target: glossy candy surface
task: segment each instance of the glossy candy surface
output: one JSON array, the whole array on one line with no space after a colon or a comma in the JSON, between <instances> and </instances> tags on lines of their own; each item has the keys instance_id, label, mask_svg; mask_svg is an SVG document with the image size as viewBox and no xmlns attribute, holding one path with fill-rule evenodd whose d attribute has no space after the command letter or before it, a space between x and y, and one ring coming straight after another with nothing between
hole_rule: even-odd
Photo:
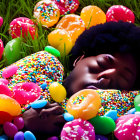
<instances>
[{"instance_id":1,"label":"glossy candy surface","mask_svg":"<svg viewBox=\"0 0 140 140\"><path fill-rule=\"evenodd\" d=\"M0 38L0 61L1 59L3 54L4 48L3 42Z\"/></svg>"},{"instance_id":2,"label":"glossy candy surface","mask_svg":"<svg viewBox=\"0 0 140 140\"><path fill-rule=\"evenodd\" d=\"M3 23L3 19L0 15L0 27L1 27Z\"/></svg>"},{"instance_id":3,"label":"glossy candy surface","mask_svg":"<svg viewBox=\"0 0 140 140\"><path fill-rule=\"evenodd\" d=\"M47 105L47 100L38 100L36 101L32 103L31 102L31 107L35 109L40 108L42 108Z\"/></svg>"},{"instance_id":4,"label":"glossy candy surface","mask_svg":"<svg viewBox=\"0 0 140 140\"><path fill-rule=\"evenodd\" d=\"M11 91L8 87L8 86L1 82L0 83L0 94L2 94L6 95L10 97L14 96L13 95Z\"/></svg>"},{"instance_id":5,"label":"glossy candy surface","mask_svg":"<svg viewBox=\"0 0 140 140\"><path fill-rule=\"evenodd\" d=\"M66 108L67 112L73 115L75 119L77 118L81 118L87 120L92 118L97 115L99 109L101 105L101 99L99 95L96 91L96 90L89 89L86 89L82 90L78 92L71 96L67 103Z\"/></svg>"},{"instance_id":6,"label":"glossy candy surface","mask_svg":"<svg viewBox=\"0 0 140 140\"><path fill-rule=\"evenodd\" d=\"M31 132L30 131L26 131L24 134L24 136L25 140L36 140L36 139L35 135Z\"/></svg>"},{"instance_id":7,"label":"glossy candy surface","mask_svg":"<svg viewBox=\"0 0 140 140\"><path fill-rule=\"evenodd\" d=\"M46 51L57 57L60 57L60 52L58 50L51 46L47 46L45 47L45 51Z\"/></svg>"},{"instance_id":8,"label":"glossy candy surface","mask_svg":"<svg viewBox=\"0 0 140 140\"><path fill-rule=\"evenodd\" d=\"M137 95L134 99L134 104L136 111L140 111L140 95Z\"/></svg>"}]
</instances>

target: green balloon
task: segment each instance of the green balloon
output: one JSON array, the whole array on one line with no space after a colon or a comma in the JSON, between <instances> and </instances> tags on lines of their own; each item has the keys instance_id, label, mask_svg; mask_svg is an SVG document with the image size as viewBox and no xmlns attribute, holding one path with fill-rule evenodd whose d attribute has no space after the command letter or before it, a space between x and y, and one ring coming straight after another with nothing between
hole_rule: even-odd
<instances>
[{"instance_id":1,"label":"green balloon","mask_svg":"<svg viewBox=\"0 0 140 140\"><path fill-rule=\"evenodd\" d=\"M106 135L114 131L116 127L116 125L113 119L109 117L103 116L97 116L93 118L88 121L94 126L95 132L96 134L105 135Z\"/></svg>"},{"instance_id":2,"label":"green balloon","mask_svg":"<svg viewBox=\"0 0 140 140\"><path fill-rule=\"evenodd\" d=\"M46 51L57 57L60 57L60 52L58 50L51 46L47 46L45 47L45 51Z\"/></svg>"},{"instance_id":3,"label":"green balloon","mask_svg":"<svg viewBox=\"0 0 140 140\"><path fill-rule=\"evenodd\" d=\"M134 99L134 104L136 111L140 111L140 95L137 95Z\"/></svg>"},{"instance_id":4,"label":"green balloon","mask_svg":"<svg viewBox=\"0 0 140 140\"><path fill-rule=\"evenodd\" d=\"M21 51L21 39L20 38L16 38L14 39L13 39L7 43L4 50L4 54L6 58L7 59L6 64L9 65L15 62L21 58L20 49Z\"/></svg>"}]
</instances>

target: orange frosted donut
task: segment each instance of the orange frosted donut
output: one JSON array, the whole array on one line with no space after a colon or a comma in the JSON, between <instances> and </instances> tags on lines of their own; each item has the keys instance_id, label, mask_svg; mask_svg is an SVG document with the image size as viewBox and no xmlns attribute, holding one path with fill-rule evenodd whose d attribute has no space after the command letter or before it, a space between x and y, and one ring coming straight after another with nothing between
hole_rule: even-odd
<instances>
[{"instance_id":1,"label":"orange frosted donut","mask_svg":"<svg viewBox=\"0 0 140 140\"><path fill-rule=\"evenodd\" d=\"M60 12L57 6L53 1L47 0L41 0L43 1L39 1L36 5L34 9L34 16L37 20L38 22L42 24L42 26L47 27L47 28L52 26L56 24L58 21L60 17Z\"/></svg>"},{"instance_id":2,"label":"orange frosted donut","mask_svg":"<svg viewBox=\"0 0 140 140\"><path fill-rule=\"evenodd\" d=\"M99 95L96 90L89 89L86 89L82 90L76 93L72 96L70 98L67 103L66 108L67 112L73 115L75 119L80 118L86 120L90 119L96 116L101 105L101 99Z\"/></svg>"},{"instance_id":3,"label":"orange frosted donut","mask_svg":"<svg viewBox=\"0 0 140 140\"><path fill-rule=\"evenodd\" d=\"M70 35L72 39L73 44L73 46L75 42L78 37L85 29L85 24L84 22L79 15L71 14L67 15L66 15L63 17L61 19L58 23L56 27L58 29L65 29Z\"/></svg>"},{"instance_id":4,"label":"orange frosted donut","mask_svg":"<svg viewBox=\"0 0 140 140\"><path fill-rule=\"evenodd\" d=\"M86 28L88 28L92 26L94 26L98 24L105 23L106 21L106 14L102 11L103 10L98 7L93 5L90 5L85 7L81 10L81 14L80 15L83 21L85 22Z\"/></svg>"}]
</instances>

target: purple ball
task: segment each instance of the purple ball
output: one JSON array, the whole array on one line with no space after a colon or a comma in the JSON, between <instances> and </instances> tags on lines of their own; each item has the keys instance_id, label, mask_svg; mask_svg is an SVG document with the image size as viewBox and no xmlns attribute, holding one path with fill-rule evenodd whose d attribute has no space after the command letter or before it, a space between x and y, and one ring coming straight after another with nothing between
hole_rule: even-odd
<instances>
[{"instance_id":1,"label":"purple ball","mask_svg":"<svg viewBox=\"0 0 140 140\"><path fill-rule=\"evenodd\" d=\"M4 131L6 135L12 138L14 137L14 136L18 131L17 127L12 123L10 122L5 122L3 126Z\"/></svg>"},{"instance_id":2,"label":"purple ball","mask_svg":"<svg viewBox=\"0 0 140 140\"><path fill-rule=\"evenodd\" d=\"M14 137L14 140L24 140L24 133L21 131L20 131L16 133Z\"/></svg>"},{"instance_id":3,"label":"purple ball","mask_svg":"<svg viewBox=\"0 0 140 140\"><path fill-rule=\"evenodd\" d=\"M51 137L46 140L59 140L58 137L54 136Z\"/></svg>"},{"instance_id":4,"label":"purple ball","mask_svg":"<svg viewBox=\"0 0 140 140\"><path fill-rule=\"evenodd\" d=\"M14 119L14 123L17 127L19 130L23 129L24 125L24 121L22 117L15 117Z\"/></svg>"}]
</instances>

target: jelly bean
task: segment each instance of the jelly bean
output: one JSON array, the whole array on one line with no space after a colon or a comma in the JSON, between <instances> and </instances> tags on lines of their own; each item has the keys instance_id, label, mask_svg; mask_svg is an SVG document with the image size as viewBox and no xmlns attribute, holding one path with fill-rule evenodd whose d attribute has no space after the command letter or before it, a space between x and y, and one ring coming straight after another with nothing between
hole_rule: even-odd
<instances>
[{"instance_id":1,"label":"jelly bean","mask_svg":"<svg viewBox=\"0 0 140 140\"><path fill-rule=\"evenodd\" d=\"M109 111L108 112L104 114L104 116L112 118L115 122L118 117L117 114L117 110L111 110Z\"/></svg>"},{"instance_id":2,"label":"jelly bean","mask_svg":"<svg viewBox=\"0 0 140 140\"><path fill-rule=\"evenodd\" d=\"M95 132L96 134L105 135L106 135L114 131L116 126L114 120L112 118L103 116L97 116L93 118L88 121L94 126Z\"/></svg>"},{"instance_id":3,"label":"jelly bean","mask_svg":"<svg viewBox=\"0 0 140 140\"><path fill-rule=\"evenodd\" d=\"M134 99L134 104L136 111L140 111L140 95L137 95Z\"/></svg>"},{"instance_id":4,"label":"jelly bean","mask_svg":"<svg viewBox=\"0 0 140 140\"><path fill-rule=\"evenodd\" d=\"M6 135L12 138L14 137L14 136L18 131L17 127L12 123L10 122L5 122L3 126L4 131Z\"/></svg>"},{"instance_id":5,"label":"jelly bean","mask_svg":"<svg viewBox=\"0 0 140 140\"><path fill-rule=\"evenodd\" d=\"M73 46L72 39L68 32L66 30L62 29L56 29L49 33L48 37L48 41L50 45L59 50L62 57L63 56L68 55L71 50ZM54 39L55 37L55 41Z\"/></svg>"},{"instance_id":6,"label":"jelly bean","mask_svg":"<svg viewBox=\"0 0 140 140\"><path fill-rule=\"evenodd\" d=\"M57 82L53 82L49 87L49 90L50 94L54 101L58 102L62 102L66 97L66 90L62 85Z\"/></svg>"},{"instance_id":7,"label":"jelly bean","mask_svg":"<svg viewBox=\"0 0 140 140\"><path fill-rule=\"evenodd\" d=\"M136 110L137 109L133 108L129 110L126 114L135 114Z\"/></svg>"},{"instance_id":8,"label":"jelly bean","mask_svg":"<svg viewBox=\"0 0 140 140\"><path fill-rule=\"evenodd\" d=\"M47 46L45 47L45 51L46 51L57 57L60 57L60 52L58 50L51 46Z\"/></svg>"},{"instance_id":9,"label":"jelly bean","mask_svg":"<svg viewBox=\"0 0 140 140\"><path fill-rule=\"evenodd\" d=\"M64 113L63 116L66 121L70 121L74 120L74 119L73 115L72 115L68 113Z\"/></svg>"},{"instance_id":10,"label":"jelly bean","mask_svg":"<svg viewBox=\"0 0 140 140\"><path fill-rule=\"evenodd\" d=\"M9 122L11 122L13 118L10 114L6 112L0 111L0 124L3 124L8 121Z\"/></svg>"},{"instance_id":11,"label":"jelly bean","mask_svg":"<svg viewBox=\"0 0 140 140\"><path fill-rule=\"evenodd\" d=\"M40 108L42 108L47 105L47 100L40 100L36 101L32 103L31 102L31 107L35 109Z\"/></svg>"},{"instance_id":12,"label":"jelly bean","mask_svg":"<svg viewBox=\"0 0 140 140\"><path fill-rule=\"evenodd\" d=\"M21 58L21 54L19 53L21 49L21 39L20 38L16 38L14 39L13 39L7 43L5 47L4 52L6 59L6 64L9 65L15 62Z\"/></svg>"},{"instance_id":13,"label":"jelly bean","mask_svg":"<svg viewBox=\"0 0 140 140\"><path fill-rule=\"evenodd\" d=\"M22 117L15 117L13 123L17 126L18 130L19 130L23 129L24 125L24 121Z\"/></svg>"},{"instance_id":14,"label":"jelly bean","mask_svg":"<svg viewBox=\"0 0 140 140\"><path fill-rule=\"evenodd\" d=\"M24 140L24 133L21 131L20 131L16 133L14 137L14 140Z\"/></svg>"},{"instance_id":15,"label":"jelly bean","mask_svg":"<svg viewBox=\"0 0 140 140\"><path fill-rule=\"evenodd\" d=\"M21 112L21 107L19 103L14 99L10 97L3 94L0 94L0 103L1 103L0 107L0 111L3 111L8 113L12 116L18 116Z\"/></svg>"},{"instance_id":16,"label":"jelly bean","mask_svg":"<svg viewBox=\"0 0 140 140\"><path fill-rule=\"evenodd\" d=\"M101 99L99 95L96 90L88 89L86 89L82 90L78 92L71 96L67 103L66 108L67 112L73 115L75 119L77 118L81 118L85 120L91 119L92 117L96 116L101 105Z\"/></svg>"},{"instance_id":17,"label":"jelly bean","mask_svg":"<svg viewBox=\"0 0 140 140\"><path fill-rule=\"evenodd\" d=\"M95 140L108 140L108 138L102 135L95 135Z\"/></svg>"},{"instance_id":18,"label":"jelly bean","mask_svg":"<svg viewBox=\"0 0 140 140\"><path fill-rule=\"evenodd\" d=\"M1 27L3 23L3 19L0 15L0 27Z\"/></svg>"},{"instance_id":19,"label":"jelly bean","mask_svg":"<svg viewBox=\"0 0 140 140\"><path fill-rule=\"evenodd\" d=\"M31 132L30 131L26 131L24 134L24 136L25 140L36 140L36 139L35 135Z\"/></svg>"},{"instance_id":20,"label":"jelly bean","mask_svg":"<svg viewBox=\"0 0 140 140\"><path fill-rule=\"evenodd\" d=\"M1 137L0 135L0 140L8 140L8 137L6 135L2 135Z\"/></svg>"},{"instance_id":21,"label":"jelly bean","mask_svg":"<svg viewBox=\"0 0 140 140\"><path fill-rule=\"evenodd\" d=\"M88 28L94 26L98 24L105 23L106 21L106 16L104 12L99 7L92 5L91 5L84 7L81 11L81 15L80 13L81 19L85 22L86 28Z\"/></svg>"},{"instance_id":22,"label":"jelly bean","mask_svg":"<svg viewBox=\"0 0 140 140\"><path fill-rule=\"evenodd\" d=\"M47 85L48 84L44 83L39 86L44 90L45 88L46 90Z\"/></svg>"},{"instance_id":23,"label":"jelly bean","mask_svg":"<svg viewBox=\"0 0 140 140\"><path fill-rule=\"evenodd\" d=\"M4 48L4 46L2 40L0 38L0 61L1 59L3 54Z\"/></svg>"},{"instance_id":24,"label":"jelly bean","mask_svg":"<svg viewBox=\"0 0 140 140\"><path fill-rule=\"evenodd\" d=\"M51 137L46 140L59 140L58 137L54 136Z\"/></svg>"}]
</instances>

